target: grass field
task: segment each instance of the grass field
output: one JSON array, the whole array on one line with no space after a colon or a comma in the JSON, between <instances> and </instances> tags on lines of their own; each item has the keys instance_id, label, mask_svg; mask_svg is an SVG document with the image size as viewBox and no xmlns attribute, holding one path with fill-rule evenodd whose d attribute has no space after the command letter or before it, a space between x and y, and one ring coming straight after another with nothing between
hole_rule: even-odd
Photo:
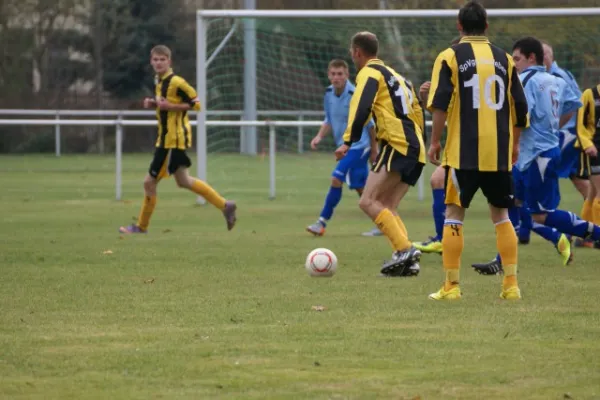
<instances>
[{"instance_id":1,"label":"grass field","mask_svg":"<svg viewBox=\"0 0 600 400\"><path fill-rule=\"evenodd\" d=\"M277 160L277 200L268 201L268 161L238 156L210 156L209 181L226 196L239 202L239 225L227 233L221 214L211 207L195 206L194 196L176 188L172 179L162 183L149 235L121 238L116 228L133 220L138 213L142 192L141 183L149 162L149 155L126 155L124 162L124 201L114 201L114 157L86 156L29 156L0 156L0 266L0 398L13 399L392 399L600 399L600 288L599 253L589 249L576 251L574 266L562 267L556 250L536 236L520 252L520 281L524 299L519 302L499 301L500 277L479 277L468 264L489 259L495 254L495 238L481 194L467 216L461 285L465 296L458 302L431 302L426 295L438 289L442 279L441 257L423 255L418 278L378 279L380 262L391 254L385 239L360 237L360 233L373 227L357 207L357 195L346 191L325 238L310 238L303 229L319 215L332 166L331 155L279 156ZM432 233L429 195L420 203L414 189L400 209L413 240L422 240ZM338 273L331 279L309 278L302 265L309 250L323 246L334 250L339 260ZM579 211L581 204L569 182L563 184L563 208ZM314 305L327 307L322 313L311 310Z\"/></svg>"}]
</instances>

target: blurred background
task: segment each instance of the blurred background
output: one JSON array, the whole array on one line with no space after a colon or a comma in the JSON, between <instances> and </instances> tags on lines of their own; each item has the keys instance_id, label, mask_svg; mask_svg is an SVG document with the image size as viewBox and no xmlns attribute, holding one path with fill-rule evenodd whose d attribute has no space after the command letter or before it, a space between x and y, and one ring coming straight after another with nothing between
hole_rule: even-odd
<instances>
[{"instance_id":1,"label":"blurred background","mask_svg":"<svg viewBox=\"0 0 600 400\"><path fill-rule=\"evenodd\" d=\"M196 9L235 9L248 7L247 0L0 0L0 109L81 110L139 110L143 96L152 95L154 78L149 63L149 50L157 43L172 47L175 71L196 86ZM351 64L347 50L350 36L358 30L372 30L381 40L381 58L418 85L429 78L434 58L457 35L454 18L447 18L273 19L258 18L254 20L256 40L256 106L259 119L321 119L323 89L328 85L326 70L331 58L344 58ZM600 82L600 16L570 17L491 18L489 36L496 43L509 51L514 40L525 35L534 35L553 44L558 64L572 72L582 88ZM241 119L244 108L244 30L246 21L229 18L208 19L207 37L207 58L216 53L207 70L206 92L207 98L208 119ZM420 0L258 0L249 2L257 9L382 9L458 9L464 1ZM54 127L0 126L0 153L54 152L55 148ZM62 127L60 139L63 153L106 153L114 150L114 127ZM514 8L591 7L600 6L600 1L530 0L487 0L482 3L488 8ZM243 146L239 128L208 128L208 150L214 152L236 152ZM278 151L305 151L317 128L278 129ZM128 127L123 151L151 151L154 140L154 127ZM259 129L257 151L264 150L265 133ZM351 68L352 79L356 72Z\"/></svg>"}]
</instances>

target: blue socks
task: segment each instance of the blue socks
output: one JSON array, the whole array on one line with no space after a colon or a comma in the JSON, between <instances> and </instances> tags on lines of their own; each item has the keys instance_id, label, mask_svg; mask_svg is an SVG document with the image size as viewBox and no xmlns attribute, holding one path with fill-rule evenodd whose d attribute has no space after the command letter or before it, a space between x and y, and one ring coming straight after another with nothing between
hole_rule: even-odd
<instances>
[{"instance_id":1,"label":"blue socks","mask_svg":"<svg viewBox=\"0 0 600 400\"><path fill-rule=\"evenodd\" d=\"M320 215L320 220L325 227L327 221L332 217L334 209L339 203L341 199L342 195L342 187L330 187L328 193L326 197L324 206Z\"/></svg>"},{"instance_id":2,"label":"blue socks","mask_svg":"<svg viewBox=\"0 0 600 400\"><path fill-rule=\"evenodd\" d=\"M437 240L441 241L443 234L443 230L445 218L446 205L445 204L445 189L432 189L433 199L432 212L435 225L436 235Z\"/></svg>"},{"instance_id":3,"label":"blue socks","mask_svg":"<svg viewBox=\"0 0 600 400\"><path fill-rule=\"evenodd\" d=\"M528 240L530 237L531 231L533 228L531 215L527 207L523 206L518 208L520 217L520 228L517 233L520 240Z\"/></svg>"},{"instance_id":4,"label":"blue socks","mask_svg":"<svg viewBox=\"0 0 600 400\"><path fill-rule=\"evenodd\" d=\"M600 227L581 219L581 218L570 212L559 210L548 213L546 218L545 225L554 228L560 232L585 239L589 238L595 241L600 240Z\"/></svg>"},{"instance_id":5,"label":"blue socks","mask_svg":"<svg viewBox=\"0 0 600 400\"><path fill-rule=\"evenodd\" d=\"M555 229L544 225L542 225L534 222L532 228L535 233L547 240L551 242L555 245L557 245L560 239L561 235L562 234Z\"/></svg>"},{"instance_id":6,"label":"blue socks","mask_svg":"<svg viewBox=\"0 0 600 400\"><path fill-rule=\"evenodd\" d=\"M518 236L519 234L521 225L520 216L520 208L518 207L512 207L508 209L509 217L510 220L517 234Z\"/></svg>"}]
</instances>

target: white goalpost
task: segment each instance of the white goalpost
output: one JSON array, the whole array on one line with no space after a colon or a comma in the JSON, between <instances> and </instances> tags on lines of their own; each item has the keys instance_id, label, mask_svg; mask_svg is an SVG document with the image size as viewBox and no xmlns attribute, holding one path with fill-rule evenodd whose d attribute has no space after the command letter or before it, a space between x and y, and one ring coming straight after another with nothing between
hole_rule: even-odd
<instances>
[{"instance_id":1,"label":"white goalpost","mask_svg":"<svg viewBox=\"0 0 600 400\"><path fill-rule=\"evenodd\" d=\"M255 119L260 110L271 109L321 111L322 97L327 82L322 80L326 73L326 64L330 59L346 57L350 36L361 29L375 32L380 39L381 58L417 85L428 79L435 56L449 45L450 40L458 34L455 25L458 10L427 10L197 10L197 86L200 102L205 109L219 109L230 105L244 112L243 120ZM520 36L534 36L548 40L560 50L568 49L569 41L577 40L581 47L595 56L600 53L596 37L600 36L600 8L553 8L549 9L487 9L490 24L489 35L491 40L507 50ZM208 179L206 160L210 145L205 111L197 114L196 134L197 174L202 179ZM240 132L239 145L242 153L255 154L258 140L255 124L253 128ZM273 158L277 149L277 139L285 138L272 126L269 132L269 139L274 141L269 151ZM576 74L580 81L587 76L584 65ZM273 165L270 188L274 197L275 174ZM422 176L419 185L419 199L423 199L424 185ZM308 126L317 126L322 121L315 118Z\"/></svg>"}]
</instances>

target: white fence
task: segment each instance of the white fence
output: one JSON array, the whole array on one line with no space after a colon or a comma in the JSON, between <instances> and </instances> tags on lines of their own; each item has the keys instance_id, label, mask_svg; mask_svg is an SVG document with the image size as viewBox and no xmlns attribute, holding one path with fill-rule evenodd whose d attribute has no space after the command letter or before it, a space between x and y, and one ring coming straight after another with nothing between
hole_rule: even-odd
<instances>
[{"instance_id":1,"label":"white fence","mask_svg":"<svg viewBox=\"0 0 600 400\"><path fill-rule=\"evenodd\" d=\"M0 116L43 117L54 117L55 148L55 155L60 158L61 152L61 126L64 125L60 121L66 118L79 117L110 117L114 119L122 119L126 117L155 117L155 111L147 110L39 110L17 109L0 109ZM259 110L257 116L264 117L294 117L297 121L301 122L308 118L324 118L324 111L318 111L306 110L292 111L270 110ZM206 111L207 117L238 117L242 120L244 111L240 110L211 110ZM304 153L304 125L297 125L297 149L298 153ZM198 113L195 111L189 111L190 117L193 117ZM240 124L240 135L244 134Z\"/></svg>"},{"instance_id":2,"label":"white fence","mask_svg":"<svg viewBox=\"0 0 600 400\"><path fill-rule=\"evenodd\" d=\"M122 200L122 158L123 128L127 126L157 126L157 120L125 120L121 118L100 120L84 119L0 119L0 125L41 126L115 126L115 200ZM322 120L308 121L210 121L205 121L205 126L230 127L259 126L269 127L269 199L274 199L276 195L276 127L317 127L322 125ZM205 160L202 152L196 152L197 175L206 180ZM418 192L419 200L424 199L424 186L422 175L418 184ZM198 197L198 203L205 204L205 199ZM190 121L193 126L197 125L197 120ZM426 125L430 126L429 120Z\"/></svg>"}]
</instances>

